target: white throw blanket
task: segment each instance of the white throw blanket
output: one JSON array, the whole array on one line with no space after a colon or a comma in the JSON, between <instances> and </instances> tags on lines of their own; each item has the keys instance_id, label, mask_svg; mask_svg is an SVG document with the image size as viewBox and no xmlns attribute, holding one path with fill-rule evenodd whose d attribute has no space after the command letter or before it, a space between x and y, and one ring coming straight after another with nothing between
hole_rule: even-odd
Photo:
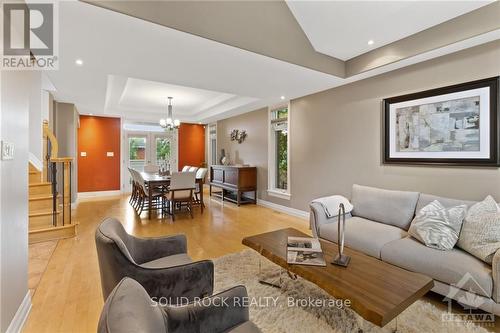
<instances>
[{"instance_id":1,"label":"white throw blanket","mask_svg":"<svg viewBox=\"0 0 500 333\"><path fill-rule=\"evenodd\" d=\"M331 218L339 214L339 210L340 204L343 204L345 209L345 214L349 213L353 210L353 206L348 199L343 196L339 195L334 195L332 196L319 198L312 201L313 203L317 203L321 204L324 210L327 217Z\"/></svg>"}]
</instances>

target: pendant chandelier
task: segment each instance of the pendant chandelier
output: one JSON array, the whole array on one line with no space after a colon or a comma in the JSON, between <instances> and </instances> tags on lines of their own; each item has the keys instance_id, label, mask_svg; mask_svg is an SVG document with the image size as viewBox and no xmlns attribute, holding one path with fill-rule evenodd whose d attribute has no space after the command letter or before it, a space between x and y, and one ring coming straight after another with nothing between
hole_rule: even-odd
<instances>
[{"instance_id":1,"label":"pendant chandelier","mask_svg":"<svg viewBox=\"0 0 500 333\"><path fill-rule=\"evenodd\" d=\"M168 97L168 108L167 117L165 120L164 118L160 119L159 123L162 128L170 130L177 129L179 128L180 124L180 123L179 119L173 119L172 105L172 101L173 97Z\"/></svg>"}]
</instances>

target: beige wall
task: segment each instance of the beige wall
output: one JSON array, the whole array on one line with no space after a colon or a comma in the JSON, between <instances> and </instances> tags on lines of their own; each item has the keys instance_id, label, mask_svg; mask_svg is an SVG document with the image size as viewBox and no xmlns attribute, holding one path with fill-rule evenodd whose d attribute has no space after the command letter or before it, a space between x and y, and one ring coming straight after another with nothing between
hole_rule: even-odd
<instances>
[{"instance_id":1,"label":"beige wall","mask_svg":"<svg viewBox=\"0 0 500 333\"><path fill-rule=\"evenodd\" d=\"M382 100L385 98L493 76L500 75L500 40L484 45L347 85L297 99L292 101L290 130L291 140L291 200L271 200L278 203L285 203L296 209L307 210L309 201L316 197L336 193L350 196L352 184L356 183L393 189L411 190L458 198L479 200L491 193L500 202L500 169L486 168L390 166L382 164ZM259 197L267 200L264 193L267 186L267 116L265 109L218 122L218 148L227 148L231 153L232 161L256 165L259 169ZM240 145L230 142L229 133L232 128L247 129L248 139Z\"/></svg>"},{"instance_id":2,"label":"beige wall","mask_svg":"<svg viewBox=\"0 0 500 333\"><path fill-rule=\"evenodd\" d=\"M73 158L71 174L71 188L72 186L71 202L76 202L78 190L78 184L77 180L78 172L78 161L77 154L78 152L77 135L79 123L79 115L74 104L68 103L61 103L57 102L55 112L55 132L54 132L59 144L59 157L71 157ZM62 169L58 169L59 177L62 177ZM62 186L62 181L58 180L58 186ZM58 190L62 193L62 188Z\"/></svg>"}]
</instances>

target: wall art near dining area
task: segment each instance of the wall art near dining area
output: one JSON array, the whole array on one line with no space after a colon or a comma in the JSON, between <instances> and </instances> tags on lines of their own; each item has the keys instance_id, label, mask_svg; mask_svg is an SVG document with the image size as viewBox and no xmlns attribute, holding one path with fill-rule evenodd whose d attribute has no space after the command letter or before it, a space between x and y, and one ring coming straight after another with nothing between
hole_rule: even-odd
<instances>
[{"instance_id":1,"label":"wall art near dining area","mask_svg":"<svg viewBox=\"0 0 500 333\"><path fill-rule=\"evenodd\" d=\"M409 164L425 164L471 166L500 166L499 156L500 138L500 119L498 113L499 77L495 77L416 93L384 99L385 136L384 153L384 163Z\"/></svg>"}]
</instances>

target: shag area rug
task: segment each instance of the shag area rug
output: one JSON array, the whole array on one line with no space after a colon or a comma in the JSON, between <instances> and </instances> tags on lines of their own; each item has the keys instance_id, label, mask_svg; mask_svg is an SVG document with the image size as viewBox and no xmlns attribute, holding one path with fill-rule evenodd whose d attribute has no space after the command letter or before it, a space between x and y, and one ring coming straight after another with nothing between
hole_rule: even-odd
<instances>
[{"instance_id":1,"label":"shag area rug","mask_svg":"<svg viewBox=\"0 0 500 333\"><path fill-rule=\"evenodd\" d=\"M252 250L245 250L238 253L228 255L215 259L215 288L216 292L238 285L246 286L250 299L250 318L264 333L323 332L392 332L396 327L395 319L383 328L381 328L365 320L350 309L337 307L333 298L317 286L299 277L295 280L290 279L286 273L282 274L282 289L259 284L259 277L269 280L279 281L281 268ZM398 332L450 332L457 333L488 332L485 328L474 324L456 323L445 323L441 319L446 312L432 304L424 299L416 302L401 314L397 320ZM259 259L261 264L261 272L259 276ZM309 300L319 302L311 304ZM315 306L320 303L327 306Z\"/></svg>"}]
</instances>

